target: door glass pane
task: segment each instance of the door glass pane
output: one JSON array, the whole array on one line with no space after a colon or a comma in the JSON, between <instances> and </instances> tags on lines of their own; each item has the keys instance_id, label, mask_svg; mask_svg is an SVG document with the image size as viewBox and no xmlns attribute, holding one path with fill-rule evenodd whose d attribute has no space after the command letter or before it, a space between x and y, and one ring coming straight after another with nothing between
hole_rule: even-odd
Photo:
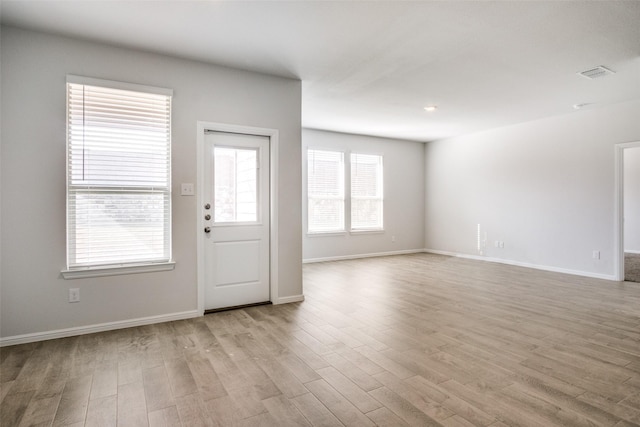
<instances>
[{"instance_id":1,"label":"door glass pane","mask_svg":"<svg viewBox=\"0 0 640 427\"><path fill-rule=\"evenodd\" d=\"M257 149L228 148L224 147L214 147L214 196L215 200L214 222L254 222L258 220L257 205Z\"/></svg>"}]
</instances>

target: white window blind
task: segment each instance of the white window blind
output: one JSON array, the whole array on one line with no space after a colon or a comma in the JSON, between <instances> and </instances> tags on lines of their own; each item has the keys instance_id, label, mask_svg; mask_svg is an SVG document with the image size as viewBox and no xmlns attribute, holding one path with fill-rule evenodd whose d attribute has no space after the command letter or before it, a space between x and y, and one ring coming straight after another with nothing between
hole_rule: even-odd
<instances>
[{"instance_id":1,"label":"white window blind","mask_svg":"<svg viewBox=\"0 0 640 427\"><path fill-rule=\"evenodd\" d=\"M171 91L167 90L68 76L67 83L67 166L67 221L68 269L161 262L169 262L171 257L171 193L170 189L171 139Z\"/></svg>"},{"instance_id":2,"label":"white window blind","mask_svg":"<svg viewBox=\"0 0 640 427\"><path fill-rule=\"evenodd\" d=\"M379 230L383 228L383 161L382 156L376 155L351 153L351 230Z\"/></svg>"},{"instance_id":3,"label":"white window blind","mask_svg":"<svg viewBox=\"0 0 640 427\"><path fill-rule=\"evenodd\" d=\"M345 230L344 219L345 202L344 179L344 154L339 152L309 149L307 154L308 166L308 232L313 233L340 232Z\"/></svg>"}]
</instances>

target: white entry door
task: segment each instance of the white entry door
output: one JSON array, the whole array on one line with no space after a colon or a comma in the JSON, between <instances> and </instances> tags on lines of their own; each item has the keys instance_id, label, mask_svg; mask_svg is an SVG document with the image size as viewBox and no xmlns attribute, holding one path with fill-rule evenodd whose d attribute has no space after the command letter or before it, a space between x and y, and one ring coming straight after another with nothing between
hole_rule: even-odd
<instances>
[{"instance_id":1,"label":"white entry door","mask_svg":"<svg viewBox=\"0 0 640 427\"><path fill-rule=\"evenodd\" d=\"M269 154L269 137L231 133L207 131L205 138L204 203L201 209L204 217L205 293L205 310L217 309L270 301L270 258Z\"/></svg>"}]
</instances>

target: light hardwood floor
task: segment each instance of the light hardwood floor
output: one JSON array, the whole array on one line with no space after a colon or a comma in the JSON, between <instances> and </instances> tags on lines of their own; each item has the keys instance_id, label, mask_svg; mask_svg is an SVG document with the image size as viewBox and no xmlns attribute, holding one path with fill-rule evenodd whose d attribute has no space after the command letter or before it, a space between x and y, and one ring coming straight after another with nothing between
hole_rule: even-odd
<instances>
[{"instance_id":1,"label":"light hardwood floor","mask_svg":"<svg viewBox=\"0 0 640 427\"><path fill-rule=\"evenodd\" d=\"M306 302L276 306L264 306L207 315L201 318L3 348L1 355L1 426L7 426L311 426L571 426L640 426L640 283L618 283L434 255L411 255L305 265L304 272Z\"/></svg>"}]
</instances>

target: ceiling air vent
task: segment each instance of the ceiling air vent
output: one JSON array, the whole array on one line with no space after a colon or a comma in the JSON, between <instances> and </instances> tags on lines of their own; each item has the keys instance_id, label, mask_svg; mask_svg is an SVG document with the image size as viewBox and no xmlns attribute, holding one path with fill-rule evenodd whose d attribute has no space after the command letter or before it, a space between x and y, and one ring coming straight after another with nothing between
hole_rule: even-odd
<instances>
[{"instance_id":1,"label":"ceiling air vent","mask_svg":"<svg viewBox=\"0 0 640 427\"><path fill-rule=\"evenodd\" d=\"M587 70L581 72L577 74L579 74L586 78L590 79L594 79L601 78L614 73L613 71L603 66L597 66L597 67Z\"/></svg>"}]
</instances>

